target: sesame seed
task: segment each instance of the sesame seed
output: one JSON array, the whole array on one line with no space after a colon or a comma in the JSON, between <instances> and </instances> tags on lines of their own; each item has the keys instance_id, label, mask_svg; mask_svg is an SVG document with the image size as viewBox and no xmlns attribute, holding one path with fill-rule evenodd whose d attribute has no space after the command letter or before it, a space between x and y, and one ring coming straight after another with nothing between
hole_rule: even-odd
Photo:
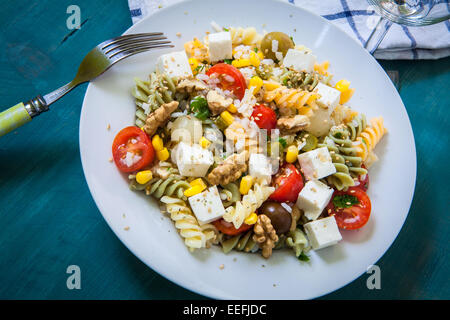
<instances>
[{"instance_id":1,"label":"sesame seed","mask_svg":"<svg viewBox=\"0 0 450 320\"><path fill-rule=\"evenodd\" d=\"M108 131L111 127L109 123L108 123L106 128L107 128Z\"/></svg>"},{"instance_id":2,"label":"sesame seed","mask_svg":"<svg viewBox=\"0 0 450 320\"><path fill-rule=\"evenodd\" d=\"M219 267L219 269L223 270L224 268L224 264L221 264Z\"/></svg>"},{"instance_id":3,"label":"sesame seed","mask_svg":"<svg viewBox=\"0 0 450 320\"><path fill-rule=\"evenodd\" d=\"M131 228L128 226L127 226L123 228L125 229L123 230L127 231Z\"/></svg>"}]
</instances>

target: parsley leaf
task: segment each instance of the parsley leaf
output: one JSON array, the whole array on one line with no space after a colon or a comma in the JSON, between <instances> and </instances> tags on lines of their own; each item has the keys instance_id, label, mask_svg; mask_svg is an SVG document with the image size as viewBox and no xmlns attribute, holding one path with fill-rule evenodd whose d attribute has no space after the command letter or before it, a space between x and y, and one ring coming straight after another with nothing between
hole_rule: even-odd
<instances>
[{"instance_id":1,"label":"parsley leaf","mask_svg":"<svg viewBox=\"0 0 450 320\"><path fill-rule=\"evenodd\" d=\"M194 111L194 116L201 120L206 120L209 116L210 114L207 101L203 96L196 96L191 100L190 105L190 109L193 113Z\"/></svg>"},{"instance_id":2,"label":"parsley leaf","mask_svg":"<svg viewBox=\"0 0 450 320\"><path fill-rule=\"evenodd\" d=\"M203 64L199 65L193 70L198 73L198 72L202 71L205 67L205 65Z\"/></svg>"},{"instance_id":3,"label":"parsley leaf","mask_svg":"<svg viewBox=\"0 0 450 320\"><path fill-rule=\"evenodd\" d=\"M287 146L287 143L285 139L283 138L279 138L278 141L282 146L284 148L288 147Z\"/></svg>"},{"instance_id":4,"label":"parsley leaf","mask_svg":"<svg viewBox=\"0 0 450 320\"><path fill-rule=\"evenodd\" d=\"M351 195L345 194L343 195L338 195L333 198L333 203L335 207L342 208L348 208L352 207L352 206L360 203L357 197Z\"/></svg>"},{"instance_id":5,"label":"parsley leaf","mask_svg":"<svg viewBox=\"0 0 450 320\"><path fill-rule=\"evenodd\" d=\"M258 52L258 48L256 46L254 49L254 52L258 53L256 52Z\"/></svg>"},{"instance_id":6,"label":"parsley leaf","mask_svg":"<svg viewBox=\"0 0 450 320\"><path fill-rule=\"evenodd\" d=\"M224 63L231 65L232 63L232 59L224 59Z\"/></svg>"},{"instance_id":7,"label":"parsley leaf","mask_svg":"<svg viewBox=\"0 0 450 320\"><path fill-rule=\"evenodd\" d=\"M308 262L310 260L309 256L307 256L303 251L298 258L300 261Z\"/></svg>"},{"instance_id":8,"label":"parsley leaf","mask_svg":"<svg viewBox=\"0 0 450 320\"><path fill-rule=\"evenodd\" d=\"M223 30L227 32L229 32L229 29L224 27L223 26Z\"/></svg>"}]
</instances>

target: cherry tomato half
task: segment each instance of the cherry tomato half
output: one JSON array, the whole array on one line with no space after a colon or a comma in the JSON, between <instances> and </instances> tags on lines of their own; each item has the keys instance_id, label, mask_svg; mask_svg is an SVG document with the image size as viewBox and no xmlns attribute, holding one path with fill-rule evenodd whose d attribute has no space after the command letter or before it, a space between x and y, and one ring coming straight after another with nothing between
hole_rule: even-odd
<instances>
[{"instance_id":1,"label":"cherry tomato half","mask_svg":"<svg viewBox=\"0 0 450 320\"><path fill-rule=\"evenodd\" d=\"M258 126L259 128L268 130L270 134L270 129L275 129L277 124L277 117L275 112L270 107L263 105L255 105L253 111L252 116L254 120L254 121Z\"/></svg>"},{"instance_id":2,"label":"cherry tomato half","mask_svg":"<svg viewBox=\"0 0 450 320\"><path fill-rule=\"evenodd\" d=\"M224 90L229 90L233 92L236 97L240 100L244 97L245 92L246 88L246 83L245 79L240 71L235 67L231 65L224 63L218 63L209 69L205 74L211 77L214 73L220 80L219 87Z\"/></svg>"},{"instance_id":3,"label":"cherry tomato half","mask_svg":"<svg viewBox=\"0 0 450 320\"><path fill-rule=\"evenodd\" d=\"M364 226L369 219L371 211L371 202L369 197L363 189L358 187L352 187L345 191L335 191L331 200L327 207L327 211L329 215L334 215L339 228L350 230L358 229Z\"/></svg>"},{"instance_id":4,"label":"cherry tomato half","mask_svg":"<svg viewBox=\"0 0 450 320\"><path fill-rule=\"evenodd\" d=\"M292 164L286 163L273 178L272 184L275 188L275 191L271 194L270 199L279 202L296 202L299 192L303 189L304 184L302 176L296 167Z\"/></svg>"},{"instance_id":5,"label":"cherry tomato half","mask_svg":"<svg viewBox=\"0 0 450 320\"><path fill-rule=\"evenodd\" d=\"M248 230L253 227L250 225L243 223L240 228L236 229L232 223L226 221L222 218L214 221L212 223L219 231L225 234L230 235L232 236L237 235Z\"/></svg>"},{"instance_id":6,"label":"cherry tomato half","mask_svg":"<svg viewBox=\"0 0 450 320\"><path fill-rule=\"evenodd\" d=\"M361 188L365 191L367 191L369 186L370 181L369 180L369 175L367 172L367 174L359 176L358 179L358 183L359 183L357 187ZM366 169L365 165L360 166Z\"/></svg>"},{"instance_id":7,"label":"cherry tomato half","mask_svg":"<svg viewBox=\"0 0 450 320\"><path fill-rule=\"evenodd\" d=\"M149 138L146 133L139 128L134 126L123 128L116 136L112 145L112 152L115 163L119 170L123 172L131 172L136 171L146 166L153 161L155 154L153 147ZM140 157L138 161L134 162L131 166L126 165L125 159L128 153L132 153L134 157L136 156Z\"/></svg>"}]
</instances>

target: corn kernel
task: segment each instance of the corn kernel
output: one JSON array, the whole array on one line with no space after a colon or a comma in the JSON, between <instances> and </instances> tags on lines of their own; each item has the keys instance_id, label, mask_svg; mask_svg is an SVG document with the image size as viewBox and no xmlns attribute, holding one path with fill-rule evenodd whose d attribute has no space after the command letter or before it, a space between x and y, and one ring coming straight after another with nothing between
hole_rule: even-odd
<instances>
[{"instance_id":1,"label":"corn kernel","mask_svg":"<svg viewBox=\"0 0 450 320\"><path fill-rule=\"evenodd\" d=\"M257 54L253 51L251 51L250 56L250 61L252 66L257 67L260 65L260 60Z\"/></svg>"},{"instance_id":2,"label":"corn kernel","mask_svg":"<svg viewBox=\"0 0 450 320\"><path fill-rule=\"evenodd\" d=\"M164 161L168 159L170 155L169 156L169 152L168 149L164 147L162 150L156 152L157 156L157 157L160 161Z\"/></svg>"},{"instance_id":3,"label":"corn kernel","mask_svg":"<svg viewBox=\"0 0 450 320\"><path fill-rule=\"evenodd\" d=\"M247 225L252 225L256 223L258 218L258 217L256 213L253 213L249 215L244 221Z\"/></svg>"},{"instance_id":4,"label":"corn kernel","mask_svg":"<svg viewBox=\"0 0 450 320\"><path fill-rule=\"evenodd\" d=\"M272 81L263 81L263 85L265 90L267 91L271 91L276 89L280 87L281 86L278 82Z\"/></svg>"},{"instance_id":5,"label":"corn kernel","mask_svg":"<svg viewBox=\"0 0 450 320\"><path fill-rule=\"evenodd\" d=\"M201 147L206 149L207 148L210 146L211 142L207 139L204 137L202 137L199 142L199 143Z\"/></svg>"},{"instance_id":6,"label":"corn kernel","mask_svg":"<svg viewBox=\"0 0 450 320\"><path fill-rule=\"evenodd\" d=\"M262 51L258 51L257 54L260 60L263 60L264 59L264 55Z\"/></svg>"},{"instance_id":7,"label":"corn kernel","mask_svg":"<svg viewBox=\"0 0 450 320\"><path fill-rule=\"evenodd\" d=\"M152 143L153 147L156 151L162 151L164 147L163 142L159 135L154 135L152 139Z\"/></svg>"},{"instance_id":8,"label":"corn kernel","mask_svg":"<svg viewBox=\"0 0 450 320\"><path fill-rule=\"evenodd\" d=\"M354 88L350 88L346 90L342 92L341 91L340 100L340 104L343 104L347 102L353 95L355 90Z\"/></svg>"},{"instance_id":9,"label":"corn kernel","mask_svg":"<svg viewBox=\"0 0 450 320\"><path fill-rule=\"evenodd\" d=\"M298 153L298 149L296 146L292 145L288 147L286 155L286 162L290 163L294 163L297 159Z\"/></svg>"},{"instance_id":10,"label":"corn kernel","mask_svg":"<svg viewBox=\"0 0 450 320\"><path fill-rule=\"evenodd\" d=\"M247 195L250 190L253 184L253 176L252 178L249 174L241 179L240 186L239 190L242 195Z\"/></svg>"},{"instance_id":11,"label":"corn kernel","mask_svg":"<svg viewBox=\"0 0 450 320\"><path fill-rule=\"evenodd\" d=\"M254 76L250 79L248 87L255 87L253 94L254 94L258 93L263 85L263 81L260 77L256 76Z\"/></svg>"},{"instance_id":12,"label":"corn kernel","mask_svg":"<svg viewBox=\"0 0 450 320\"><path fill-rule=\"evenodd\" d=\"M191 187L198 186L202 187L203 189L202 191L207 188L207 186L203 180L202 178L198 178L190 182L190 185Z\"/></svg>"},{"instance_id":13,"label":"corn kernel","mask_svg":"<svg viewBox=\"0 0 450 320\"><path fill-rule=\"evenodd\" d=\"M188 61L190 65L191 69L193 73L196 73L196 68L197 68L199 64L197 59L195 58L189 58Z\"/></svg>"},{"instance_id":14,"label":"corn kernel","mask_svg":"<svg viewBox=\"0 0 450 320\"><path fill-rule=\"evenodd\" d=\"M145 171L141 171L136 174L136 181L140 184L145 184L151 180L153 178L152 173L150 170L143 170Z\"/></svg>"},{"instance_id":15,"label":"corn kernel","mask_svg":"<svg viewBox=\"0 0 450 320\"><path fill-rule=\"evenodd\" d=\"M236 59L232 61L232 65L237 68L246 67L250 66L251 64L251 63L250 59Z\"/></svg>"},{"instance_id":16,"label":"corn kernel","mask_svg":"<svg viewBox=\"0 0 450 320\"><path fill-rule=\"evenodd\" d=\"M222 112L220 116L221 116L222 120L229 126L230 125L234 122L234 117L227 111L223 111L225 112Z\"/></svg>"},{"instance_id":17,"label":"corn kernel","mask_svg":"<svg viewBox=\"0 0 450 320\"><path fill-rule=\"evenodd\" d=\"M343 80L340 80L336 83L335 88L341 92L343 92L349 89L350 83L350 82L345 79L341 79Z\"/></svg>"},{"instance_id":18,"label":"corn kernel","mask_svg":"<svg viewBox=\"0 0 450 320\"><path fill-rule=\"evenodd\" d=\"M184 194L186 197L190 197L200 193L204 190L202 186L198 185L196 185L189 188L184 191Z\"/></svg>"},{"instance_id":19,"label":"corn kernel","mask_svg":"<svg viewBox=\"0 0 450 320\"><path fill-rule=\"evenodd\" d=\"M231 105L227 108L227 112L228 111L232 113L236 113L237 111L237 109L235 105L233 104L229 104Z\"/></svg>"},{"instance_id":20,"label":"corn kernel","mask_svg":"<svg viewBox=\"0 0 450 320\"><path fill-rule=\"evenodd\" d=\"M321 64L314 64L314 70L318 72L318 73L322 75L326 75L327 74L327 70L329 67L329 63L330 62L326 61Z\"/></svg>"}]
</instances>

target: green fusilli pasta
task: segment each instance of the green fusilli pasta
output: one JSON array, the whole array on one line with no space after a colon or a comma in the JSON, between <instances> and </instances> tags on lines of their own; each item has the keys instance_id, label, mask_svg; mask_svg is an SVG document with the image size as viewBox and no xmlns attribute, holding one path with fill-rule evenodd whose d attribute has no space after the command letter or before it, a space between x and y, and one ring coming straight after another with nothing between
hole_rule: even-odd
<instances>
[{"instance_id":1,"label":"green fusilli pasta","mask_svg":"<svg viewBox=\"0 0 450 320\"><path fill-rule=\"evenodd\" d=\"M228 253L232 250L234 249L235 250L247 252L254 252L258 251L259 248L257 243L253 240L253 231L251 230L246 233L237 235L226 240L222 241L222 249L224 253Z\"/></svg>"},{"instance_id":2,"label":"green fusilli pasta","mask_svg":"<svg viewBox=\"0 0 450 320\"><path fill-rule=\"evenodd\" d=\"M355 141L358 136L366 129L367 123L366 118L364 114L358 114L354 119L346 124L347 128L349 132L349 139L353 141Z\"/></svg>"},{"instance_id":3,"label":"green fusilli pasta","mask_svg":"<svg viewBox=\"0 0 450 320\"><path fill-rule=\"evenodd\" d=\"M181 199L185 200L184 191L191 185L186 181L179 175L175 174L171 174L165 179L155 177L145 184L142 185L137 182L134 175L129 175L130 181L130 190L145 190L147 195L151 195L159 200L163 196L175 197Z\"/></svg>"},{"instance_id":4,"label":"green fusilli pasta","mask_svg":"<svg viewBox=\"0 0 450 320\"><path fill-rule=\"evenodd\" d=\"M296 230L289 232L289 233L285 241L286 246L293 249L294 253L295 253L296 257L299 257L302 252L304 252L308 251L308 241L303 231L297 228Z\"/></svg>"}]
</instances>

